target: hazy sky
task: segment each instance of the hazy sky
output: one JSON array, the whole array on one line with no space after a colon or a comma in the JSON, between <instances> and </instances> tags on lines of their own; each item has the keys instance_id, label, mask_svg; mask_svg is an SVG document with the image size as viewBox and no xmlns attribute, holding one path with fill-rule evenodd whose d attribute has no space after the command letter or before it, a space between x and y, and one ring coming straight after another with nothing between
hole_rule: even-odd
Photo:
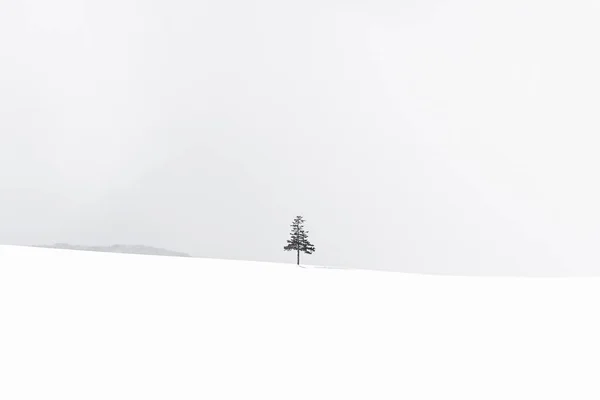
<instances>
[{"instance_id":1,"label":"hazy sky","mask_svg":"<svg viewBox=\"0 0 600 400\"><path fill-rule=\"evenodd\" d=\"M294 262L294 255L283 251L293 216L303 214L317 253L303 258L309 264L463 274L600 274L600 72L600 3L596 1L332 1L266 1L0 0L0 242L10 244L147 244L207 257Z\"/></svg>"}]
</instances>

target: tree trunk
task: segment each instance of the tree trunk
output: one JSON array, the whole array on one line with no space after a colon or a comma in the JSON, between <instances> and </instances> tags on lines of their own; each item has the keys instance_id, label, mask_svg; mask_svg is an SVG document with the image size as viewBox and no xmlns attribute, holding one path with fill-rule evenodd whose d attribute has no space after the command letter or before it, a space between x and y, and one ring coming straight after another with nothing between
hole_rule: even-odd
<instances>
[{"instance_id":1,"label":"tree trunk","mask_svg":"<svg viewBox=\"0 0 600 400\"><path fill-rule=\"evenodd\" d=\"M297 250L297 264L299 267L300 263L300 250Z\"/></svg>"}]
</instances>

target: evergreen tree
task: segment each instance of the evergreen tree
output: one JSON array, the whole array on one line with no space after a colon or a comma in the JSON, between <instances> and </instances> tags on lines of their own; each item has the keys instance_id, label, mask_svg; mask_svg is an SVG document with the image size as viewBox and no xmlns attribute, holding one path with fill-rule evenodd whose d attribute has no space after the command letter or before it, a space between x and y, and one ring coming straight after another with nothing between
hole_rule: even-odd
<instances>
[{"instance_id":1,"label":"evergreen tree","mask_svg":"<svg viewBox=\"0 0 600 400\"><path fill-rule=\"evenodd\" d=\"M297 251L297 264L300 265L300 253L302 252L307 254L311 254L315 251L315 247L309 242L308 237L309 232L304 230L304 220L302 216L297 216L294 220L291 226L291 230L290 237L287 242L288 243L284 248L285 251Z\"/></svg>"}]
</instances>

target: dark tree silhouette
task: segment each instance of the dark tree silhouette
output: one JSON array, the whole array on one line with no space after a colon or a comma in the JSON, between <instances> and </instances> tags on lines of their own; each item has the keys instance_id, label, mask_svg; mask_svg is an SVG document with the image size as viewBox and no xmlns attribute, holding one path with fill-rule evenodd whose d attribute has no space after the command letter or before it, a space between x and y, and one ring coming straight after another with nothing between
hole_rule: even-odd
<instances>
[{"instance_id":1,"label":"dark tree silhouette","mask_svg":"<svg viewBox=\"0 0 600 400\"><path fill-rule=\"evenodd\" d=\"M284 248L285 251L297 251L297 264L300 265L300 253L302 252L307 254L311 254L315 251L315 247L309 242L308 237L309 232L304 230L304 220L302 216L297 216L294 220L291 226L291 230L290 237L287 242L288 243Z\"/></svg>"}]
</instances>

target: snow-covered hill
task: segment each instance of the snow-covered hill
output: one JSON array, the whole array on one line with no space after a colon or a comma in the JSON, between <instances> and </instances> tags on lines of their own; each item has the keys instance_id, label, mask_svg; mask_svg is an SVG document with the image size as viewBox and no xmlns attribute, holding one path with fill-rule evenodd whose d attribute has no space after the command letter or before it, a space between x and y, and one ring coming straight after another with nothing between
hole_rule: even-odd
<instances>
[{"instance_id":1,"label":"snow-covered hill","mask_svg":"<svg viewBox=\"0 0 600 400\"><path fill-rule=\"evenodd\" d=\"M599 399L600 329L597 318L600 301L600 278L480 278L427 276L361 270L305 269L292 265L102 253L24 247L0 246L0 399L112 399L262 399L343 400L354 399L486 399Z\"/></svg>"},{"instance_id":2,"label":"snow-covered hill","mask_svg":"<svg viewBox=\"0 0 600 400\"><path fill-rule=\"evenodd\" d=\"M149 246L139 245L120 245L118 244L110 246L88 246L74 245L63 243L59 243L51 245L46 245L34 246L36 247L62 249L103 252L120 253L131 254L154 255L178 257L190 257L188 254Z\"/></svg>"}]
</instances>

